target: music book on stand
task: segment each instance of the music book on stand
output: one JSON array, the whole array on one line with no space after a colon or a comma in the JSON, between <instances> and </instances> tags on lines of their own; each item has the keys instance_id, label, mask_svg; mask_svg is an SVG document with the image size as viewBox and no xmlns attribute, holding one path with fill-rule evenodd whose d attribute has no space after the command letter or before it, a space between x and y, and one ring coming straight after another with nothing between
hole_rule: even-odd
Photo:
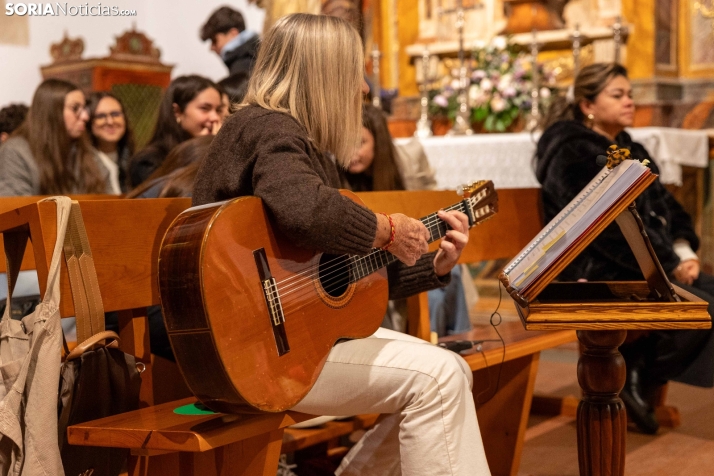
<instances>
[{"instance_id":1,"label":"music book on stand","mask_svg":"<svg viewBox=\"0 0 714 476\"><path fill-rule=\"evenodd\" d=\"M530 330L574 329L602 329L610 324L619 329L710 328L711 324L706 302L670 282L655 254L642 222L634 206L634 201L657 177L647 166L636 160L626 160L613 168L604 168L522 251L500 274L499 279L513 299L524 326ZM613 220L617 222L635 256L646 281L588 282L552 282Z\"/></svg>"}]
</instances>

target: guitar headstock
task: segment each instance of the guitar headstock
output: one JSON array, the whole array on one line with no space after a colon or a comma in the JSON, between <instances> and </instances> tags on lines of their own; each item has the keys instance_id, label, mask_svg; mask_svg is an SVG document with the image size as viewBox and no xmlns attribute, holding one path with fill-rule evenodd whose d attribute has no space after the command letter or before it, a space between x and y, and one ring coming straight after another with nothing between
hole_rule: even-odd
<instances>
[{"instance_id":1,"label":"guitar headstock","mask_svg":"<svg viewBox=\"0 0 714 476\"><path fill-rule=\"evenodd\" d=\"M498 195L491 180L482 180L457 187L457 193L465 198L473 218L473 226L482 222L496 214L498 210Z\"/></svg>"}]
</instances>

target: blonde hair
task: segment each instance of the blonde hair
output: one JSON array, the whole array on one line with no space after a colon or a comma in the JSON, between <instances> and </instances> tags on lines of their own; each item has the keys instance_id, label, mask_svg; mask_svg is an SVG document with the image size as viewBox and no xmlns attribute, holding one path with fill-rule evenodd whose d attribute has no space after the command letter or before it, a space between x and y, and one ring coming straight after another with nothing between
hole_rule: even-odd
<instances>
[{"instance_id":1,"label":"blonde hair","mask_svg":"<svg viewBox=\"0 0 714 476\"><path fill-rule=\"evenodd\" d=\"M305 127L310 138L321 151L334 153L339 163L346 167L358 145L362 129L361 86L363 80L364 60L359 34L349 23L336 17L299 13L283 17L268 31L262 42L244 101L238 106L256 105L264 108L289 114Z\"/></svg>"}]
</instances>

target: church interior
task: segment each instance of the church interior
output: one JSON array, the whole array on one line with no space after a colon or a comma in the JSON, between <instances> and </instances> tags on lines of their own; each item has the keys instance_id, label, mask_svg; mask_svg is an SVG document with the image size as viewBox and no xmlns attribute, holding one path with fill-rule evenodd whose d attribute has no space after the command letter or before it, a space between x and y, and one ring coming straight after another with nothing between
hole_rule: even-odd
<instances>
[{"instance_id":1,"label":"church interior","mask_svg":"<svg viewBox=\"0 0 714 476\"><path fill-rule=\"evenodd\" d=\"M24 322L50 293L54 239L63 250L54 209L40 198L64 194L80 202L79 231L72 208L56 292L63 331L56 350L64 356L60 384L66 385L67 362L81 362L76 382L60 387L59 443L66 474L87 475L239 475L320 476L333 474L362 437L386 418L379 411L349 416L311 416L284 408L231 415L195 387L188 375L214 372L190 363L207 350L196 339L183 357L177 343L188 331L169 319L170 308L197 305L189 297L168 297L164 262L168 231L192 204L193 185L205 157L210 157L245 98L255 98L261 85L250 78L264 38L287 15L302 13L339 17L357 30L364 61L363 136L353 160L339 170L342 187L352 189L367 207L388 217L392 232L383 254L395 240L395 213L418 219L455 202L481 206L488 216L468 215L471 232L446 287L390 301L381 325L459 353L473 377L473 400L490 474L502 476L706 476L714 474L714 349L709 312L714 304L714 0L234 0L222 1L116 0L111 3L17 3L1 0L0 27L0 244L9 258L0 265L0 367L6 385L0 391L0 414L10 399L5 336L11 319ZM131 357L132 385L78 380L105 373L79 353L110 349ZM608 175L614 184L597 199L622 186L621 195L574 236L594 204L586 199ZM0 469L22 459L22 438L0 423ZM83 150L107 170L101 186L86 178L60 179L71 155L74 173L96 170L77 161ZM133 404L79 404L83 384L107 402L133 390ZM62 114L41 107L66 86ZM392 447L393 471L344 474L410 474L399 469L399 447ZM604 122L606 104L625 104L613 124ZM59 158L50 165L31 162L43 150ZM195 121L187 110L199 96L204 103ZM625 185L625 172L640 167L642 176ZM194 88L184 107L175 90ZM367 135L370 164L359 167ZM175 139L160 139L162 127L175 129ZM21 433L29 435L32 417L22 417ZM32 142L56 133L44 150ZM385 153L392 159L391 168L376 165ZM352 298L342 296L330 306L338 310ZM216 374L239 364L216 363ZM189 262L202 246L179 258ZM37 123L56 113L56 124ZM610 164L622 152L631 160ZM418 474L447 474L425 467ZM57 409L58 394L45 395ZM101 459L103 469L86 466Z\"/></svg>"}]
</instances>

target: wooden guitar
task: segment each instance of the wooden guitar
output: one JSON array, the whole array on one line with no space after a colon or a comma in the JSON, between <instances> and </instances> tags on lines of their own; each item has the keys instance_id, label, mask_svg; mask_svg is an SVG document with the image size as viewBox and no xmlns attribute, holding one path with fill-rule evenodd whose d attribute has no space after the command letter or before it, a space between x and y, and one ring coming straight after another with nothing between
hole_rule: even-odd
<instances>
[{"instance_id":1,"label":"wooden guitar","mask_svg":"<svg viewBox=\"0 0 714 476\"><path fill-rule=\"evenodd\" d=\"M190 389L207 406L216 411L231 413L277 412L289 409L301 400L313 386L333 345L341 338L364 338L374 333L382 321L389 300L385 266L396 261L396 257L387 251L374 250L366 256L328 255L297 247L274 226L259 197L243 197L229 201L191 208L179 215L168 229L161 245L159 268L160 293L166 327L177 362ZM490 180L466 187L463 200L448 208L465 212L472 226L490 217L497 212L497 195ZM435 242L446 234L447 226L435 213L421 219ZM342 193L357 202L361 202L351 191Z\"/></svg>"}]
</instances>

